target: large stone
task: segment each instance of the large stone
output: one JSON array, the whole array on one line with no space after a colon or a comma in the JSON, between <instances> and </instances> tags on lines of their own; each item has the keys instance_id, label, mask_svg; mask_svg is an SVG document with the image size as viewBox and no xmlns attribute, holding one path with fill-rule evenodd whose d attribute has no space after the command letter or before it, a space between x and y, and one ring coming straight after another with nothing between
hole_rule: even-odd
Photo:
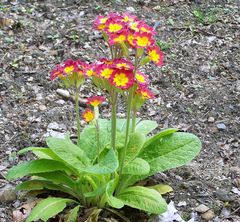
<instances>
[{"instance_id":1,"label":"large stone","mask_svg":"<svg viewBox=\"0 0 240 222\"><path fill-rule=\"evenodd\" d=\"M6 202L10 202L16 199L16 194L15 189L14 187L10 185L8 185L4 186L4 187L0 189L0 202L2 203Z\"/></svg>"},{"instance_id":2,"label":"large stone","mask_svg":"<svg viewBox=\"0 0 240 222\"><path fill-rule=\"evenodd\" d=\"M208 210L208 211L202 214L201 213L201 217L207 221L211 221L215 216L214 212L212 210Z\"/></svg>"},{"instance_id":3,"label":"large stone","mask_svg":"<svg viewBox=\"0 0 240 222\"><path fill-rule=\"evenodd\" d=\"M207 205L201 204L195 208L195 211L200 213L204 213L209 210L209 207L205 206Z\"/></svg>"}]
</instances>

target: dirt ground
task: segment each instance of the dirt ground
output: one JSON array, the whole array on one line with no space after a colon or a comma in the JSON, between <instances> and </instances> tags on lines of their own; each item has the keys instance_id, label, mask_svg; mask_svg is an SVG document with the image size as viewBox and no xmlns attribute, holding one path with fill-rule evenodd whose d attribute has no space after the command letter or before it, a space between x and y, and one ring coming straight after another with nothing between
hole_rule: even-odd
<instances>
[{"instance_id":1,"label":"dirt ground","mask_svg":"<svg viewBox=\"0 0 240 222\"><path fill-rule=\"evenodd\" d=\"M0 192L8 186L15 186L4 180L4 176L10 167L24 160L29 160L32 156L17 156L16 152L20 149L27 146L44 146L46 136L52 133L59 134L69 131L74 135L76 131L72 116L74 109L72 101L58 95L56 91L61 86L56 82L51 82L49 76L51 70L58 63L68 58L79 58L90 62L104 55L107 49L100 34L92 29L92 22L97 15L115 11L124 12L128 10L151 25L156 27L158 43L165 52L165 65L161 69L150 65L145 68L145 73L149 74L153 90L157 98L145 105L138 117L156 120L159 124L159 129L170 127L177 127L182 130L194 133L200 137L203 143L203 147L199 156L187 166L153 176L152 180L170 184L175 192L166 196L168 202L172 200L184 220L189 220L198 205L204 204L215 214L208 220L219 221L240 221L240 139L239 135L240 121L240 13L240 4L238 0L223 0L209 1L197 0L187 1L181 0L157 1L141 0L83 1L79 0L57 1L38 1L0 1L0 128ZM0 222L12 222L12 212L25 201L18 196L7 201L0 201ZM82 98L96 92L86 84L82 90ZM102 107L102 117L109 117L109 107ZM120 107L118 116L124 117L123 113L124 107ZM203 215L199 214L197 221L203 221Z\"/></svg>"}]
</instances>

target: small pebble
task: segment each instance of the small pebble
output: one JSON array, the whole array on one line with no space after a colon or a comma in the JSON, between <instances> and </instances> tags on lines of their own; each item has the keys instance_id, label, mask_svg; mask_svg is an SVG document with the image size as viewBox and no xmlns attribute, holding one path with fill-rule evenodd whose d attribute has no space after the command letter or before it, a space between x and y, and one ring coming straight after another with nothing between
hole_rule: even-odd
<instances>
[{"instance_id":1,"label":"small pebble","mask_svg":"<svg viewBox=\"0 0 240 222\"><path fill-rule=\"evenodd\" d=\"M187 205L186 201L181 201L176 205L179 207L186 206Z\"/></svg>"},{"instance_id":2,"label":"small pebble","mask_svg":"<svg viewBox=\"0 0 240 222\"><path fill-rule=\"evenodd\" d=\"M58 130L60 129L58 128L60 128L58 123L54 122L53 122L49 124L47 128L49 129Z\"/></svg>"},{"instance_id":3,"label":"small pebble","mask_svg":"<svg viewBox=\"0 0 240 222\"><path fill-rule=\"evenodd\" d=\"M126 10L130 12L135 12L135 9L132 7L127 7Z\"/></svg>"},{"instance_id":4,"label":"small pebble","mask_svg":"<svg viewBox=\"0 0 240 222\"><path fill-rule=\"evenodd\" d=\"M43 111L47 109L48 108L44 105L40 105L39 108L42 112Z\"/></svg>"},{"instance_id":5,"label":"small pebble","mask_svg":"<svg viewBox=\"0 0 240 222\"><path fill-rule=\"evenodd\" d=\"M32 82L34 78L33 77L29 77L27 80L28 82Z\"/></svg>"},{"instance_id":6,"label":"small pebble","mask_svg":"<svg viewBox=\"0 0 240 222\"><path fill-rule=\"evenodd\" d=\"M57 100L56 103L60 105L64 105L65 103L65 101L61 99L59 100Z\"/></svg>"},{"instance_id":7,"label":"small pebble","mask_svg":"<svg viewBox=\"0 0 240 222\"><path fill-rule=\"evenodd\" d=\"M219 130L226 130L226 125L222 123L221 123L217 124L218 131Z\"/></svg>"},{"instance_id":8,"label":"small pebble","mask_svg":"<svg viewBox=\"0 0 240 222\"><path fill-rule=\"evenodd\" d=\"M70 95L69 91L62 89L58 89L56 90L57 94L58 94L63 97L65 98L69 98L70 96Z\"/></svg>"},{"instance_id":9,"label":"small pebble","mask_svg":"<svg viewBox=\"0 0 240 222\"><path fill-rule=\"evenodd\" d=\"M215 216L214 212L212 210L208 210L208 211L202 214L201 217L207 221L211 221Z\"/></svg>"},{"instance_id":10,"label":"small pebble","mask_svg":"<svg viewBox=\"0 0 240 222\"><path fill-rule=\"evenodd\" d=\"M209 123L213 123L215 121L214 117L209 117L208 120Z\"/></svg>"},{"instance_id":11,"label":"small pebble","mask_svg":"<svg viewBox=\"0 0 240 222\"><path fill-rule=\"evenodd\" d=\"M200 213L204 213L209 210L209 207L205 206L207 205L201 204L195 208L195 211Z\"/></svg>"}]
</instances>

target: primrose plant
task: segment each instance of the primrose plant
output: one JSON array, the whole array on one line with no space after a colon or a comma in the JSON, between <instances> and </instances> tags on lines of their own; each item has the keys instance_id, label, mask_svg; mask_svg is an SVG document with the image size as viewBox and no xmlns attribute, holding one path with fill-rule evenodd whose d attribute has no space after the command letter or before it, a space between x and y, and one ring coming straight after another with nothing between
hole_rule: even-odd
<instances>
[{"instance_id":1,"label":"primrose plant","mask_svg":"<svg viewBox=\"0 0 240 222\"><path fill-rule=\"evenodd\" d=\"M46 221L60 212L68 205L73 208L66 214L66 221L76 221L81 208L91 208L87 221L97 221L102 209L108 209L122 217L117 210L127 206L141 210L151 214L160 214L166 211L167 205L161 194L165 193L161 185L157 185L149 187L141 186L139 182L157 173L186 164L190 161L199 153L201 146L200 140L193 134L181 132L174 128L166 129L154 135L148 136L159 125L154 121L136 118L137 113L146 100L154 98L153 94L149 89L149 79L140 69L150 61L161 67L163 61L163 54L154 41L155 30L134 15L111 13L106 16L98 16L94 22L94 28L102 32L103 38L110 50L111 58L101 58L95 63L89 64L79 60L68 60L57 66L51 74L51 80L60 79L66 87L74 91L76 102L76 117L78 137L76 144L67 135L65 139L51 137L46 140L47 147L30 147L19 150L20 155L30 150L35 154L36 159L28 162L22 163L9 170L7 178L11 180L26 176L32 177L18 185L15 189L28 191L39 190L50 190L59 191L66 194L58 196L59 192L54 192L56 196L52 196L42 200L35 206L28 217L27 222L41 220ZM92 82L105 96L95 96L87 99L88 108L82 113L82 118L88 123L82 130L80 124L79 103L79 96L80 88L84 83L86 78L90 78ZM111 119L100 119L99 107L106 99L111 106ZM120 97L126 104L126 119L117 119L116 115Z\"/></svg>"}]
</instances>

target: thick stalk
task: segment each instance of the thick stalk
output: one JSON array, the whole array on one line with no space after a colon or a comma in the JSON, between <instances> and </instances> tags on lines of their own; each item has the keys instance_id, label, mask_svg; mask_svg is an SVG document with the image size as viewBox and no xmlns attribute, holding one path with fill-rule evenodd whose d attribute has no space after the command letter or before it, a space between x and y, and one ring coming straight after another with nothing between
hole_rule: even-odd
<instances>
[{"instance_id":1,"label":"thick stalk","mask_svg":"<svg viewBox=\"0 0 240 222\"><path fill-rule=\"evenodd\" d=\"M98 120L96 120L96 126L95 124L96 129L96 133L97 145L97 163L99 163L100 148L100 142L99 127Z\"/></svg>"},{"instance_id":2,"label":"thick stalk","mask_svg":"<svg viewBox=\"0 0 240 222\"><path fill-rule=\"evenodd\" d=\"M80 143L80 122L79 107L79 96L78 89L76 86L75 97L75 105L76 117L77 123L78 139L77 144L79 147Z\"/></svg>"},{"instance_id":3,"label":"thick stalk","mask_svg":"<svg viewBox=\"0 0 240 222\"><path fill-rule=\"evenodd\" d=\"M129 137L129 131L131 118L131 114L132 100L134 91L134 87L132 87L129 92L128 100L127 105L127 118L126 129L125 140L124 145L123 152L120 159L120 167L119 176L119 180L120 182L120 177L121 177L124 164L127 148Z\"/></svg>"},{"instance_id":4,"label":"thick stalk","mask_svg":"<svg viewBox=\"0 0 240 222\"><path fill-rule=\"evenodd\" d=\"M130 132L134 133L135 132L136 122L136 114L137 112L135 108L132 110L132 131Z\"/></svg>"}]
</instances>

